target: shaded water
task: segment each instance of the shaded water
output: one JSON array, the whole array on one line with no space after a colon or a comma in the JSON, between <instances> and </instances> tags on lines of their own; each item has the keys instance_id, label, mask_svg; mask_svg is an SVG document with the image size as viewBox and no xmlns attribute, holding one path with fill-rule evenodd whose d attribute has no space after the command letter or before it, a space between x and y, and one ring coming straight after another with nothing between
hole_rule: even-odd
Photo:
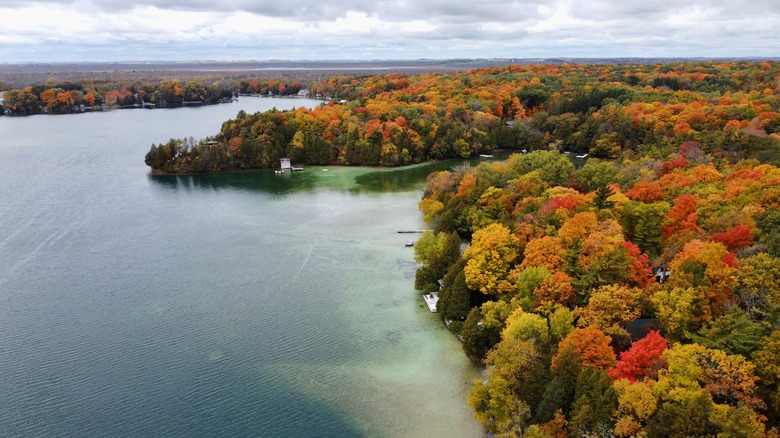
<instances>
[{"instance_id":1,"label":"shaded water","mask_svg":"<svg viewBox=\"0 0 780 438\"><path fill-rule=\"evenodd\" d=\"M280 177L269 171L193 176L151 176L142 159L150 144L181 136L201 137L216 133L222 122L242 109L248 112L278 106L311 105L317 102L242 98L239 103L171 110L130 110L68 116L0 117L0 401L0 436L474 436L480 433L464 400L476 372L455 342L424 307L413 287L414 263L399 229L424 227L416 207L420 184L432 167L388 170L319 167Z\"/></svg>"}]
</instances>

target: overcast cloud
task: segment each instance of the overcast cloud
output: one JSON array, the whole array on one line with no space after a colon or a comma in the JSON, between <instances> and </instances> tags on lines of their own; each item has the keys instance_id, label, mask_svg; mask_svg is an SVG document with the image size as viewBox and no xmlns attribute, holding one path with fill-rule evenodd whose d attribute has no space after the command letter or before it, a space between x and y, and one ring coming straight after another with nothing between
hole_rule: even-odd
<instances>
[{"instance_id":1,"label":"overcast cloud","mask_svg":"<svg viewBox=\"0 0 780 438\"><path fill-rule=\"evenodd\" d=\"M686 2L667 0L569 0L557 1L523 0L466 1L460 0L145 0L0 0L0 62L40 62L159 60L369 59L591 57L691 57L780 56L780 0L691 0Z\"/></svg>"}]
</instances>

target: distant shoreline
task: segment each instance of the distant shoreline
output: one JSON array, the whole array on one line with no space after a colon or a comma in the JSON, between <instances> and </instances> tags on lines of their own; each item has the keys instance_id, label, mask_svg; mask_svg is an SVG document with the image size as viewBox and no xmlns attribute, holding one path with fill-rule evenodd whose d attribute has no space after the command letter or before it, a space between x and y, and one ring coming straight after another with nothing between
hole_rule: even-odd
<instances>
[{"instance_id":1,"label":"distant shoreline","mask_svg":"<svg viewBox=\"0 0 780 438\"><path fill-rule=\"evenodd\" d=\"M140 109L152 110L157 109L176 109L180 108L223 104L233 102L239 98L235 98L213 102L186 102L179 104L170 104L159 107L153 104L144 105L138 104L133 105L111 106L106 105L89 107L85 107L64 112L56 112L42 111L31 113L15 113L8 110L4 112L0 112L0 116L3 115L14 118L20 117L25 117L37 115L63 115L89 113L100 112L105 112L117 110ZM254 96L258 98L263 96Z\"/></svg>"}]
</instances>

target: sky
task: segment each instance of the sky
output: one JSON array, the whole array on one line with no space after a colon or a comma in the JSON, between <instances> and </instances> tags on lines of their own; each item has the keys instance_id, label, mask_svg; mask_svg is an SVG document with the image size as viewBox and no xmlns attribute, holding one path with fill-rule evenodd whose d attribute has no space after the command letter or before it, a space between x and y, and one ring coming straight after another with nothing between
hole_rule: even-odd
<instances>
[{"instance_id":1,"label":"sky","mask_svg":"<svg viewBox=\"0 0 780 438\"><path fill-rule=\"evenodd\" d=\"M479 58L539 58L562 57L593 58L628 57L780 57L780 0L488 0L30 0L0 0L0 63L228 60L359 60Z\"/></svg>"}]
</instances>

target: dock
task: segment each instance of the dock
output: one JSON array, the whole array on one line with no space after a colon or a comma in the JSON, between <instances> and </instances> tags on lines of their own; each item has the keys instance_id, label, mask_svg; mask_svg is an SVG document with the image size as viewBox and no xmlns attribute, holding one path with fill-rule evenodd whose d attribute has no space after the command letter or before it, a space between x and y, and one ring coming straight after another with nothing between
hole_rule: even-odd
<instances>
[{"instance_id":1,"label":"dock","mask_svg":"<svg viewBox=\"0 0 780 438\"><path fill-rule=\"evenodd\" d=\"M398 230L397 233L403 234L422 233L426 232L427 231L433 231L431 230Z\"/></svg>"},{"instance_id":2,"label":"dock","mask_svg":"<svg viewBox=\"0 0 780 438\"><path fill-rule=\"evenodd\" d=\"M439 299L438 294L438 292L431 292L433 293L423 295L423 298L430 311L433 313L437 312L436 306Z\"/></svg>"}]
</instances>

